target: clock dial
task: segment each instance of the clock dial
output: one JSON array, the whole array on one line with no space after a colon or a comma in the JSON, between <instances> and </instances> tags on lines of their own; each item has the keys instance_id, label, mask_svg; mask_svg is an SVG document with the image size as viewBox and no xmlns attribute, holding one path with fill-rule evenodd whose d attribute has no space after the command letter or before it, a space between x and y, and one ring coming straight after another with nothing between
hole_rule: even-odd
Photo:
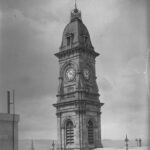
<instances>
[{"instance_id":1,"label":"clock dial","mask_svg":"<svg viewBox=\"0 0 150 150\"><path fill-rule=\"evenodd\" d=\"M88 69L84 69L83 72L84 78L88 80L90 77L90 71Z\"/></svg>"},{"instance_id":2,"label":"clock dial","mask_svg":"<svg viewBox=\"0 0 150 150\"><path fill-rule=\"evenodd\" d=\"M66 74L67 79L70 81L74 79L75 75L75 69L71 67L72 68L67 69Z\"/></svg>"}]
</instances>

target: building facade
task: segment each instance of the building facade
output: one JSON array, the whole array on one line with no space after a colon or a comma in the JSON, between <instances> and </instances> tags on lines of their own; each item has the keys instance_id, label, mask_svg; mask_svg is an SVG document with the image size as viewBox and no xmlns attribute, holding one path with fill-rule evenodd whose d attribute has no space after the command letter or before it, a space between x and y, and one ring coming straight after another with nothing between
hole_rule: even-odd
<instances>
[{"instance_id":1,"label":"building facade","mask_svg":"<svg viewBox=\"0 0 150 150\"><path fill-rule=\"evenodd\" d=\"M95 148L102 148L101 135L101 106L104 104L100 102L98 88L96 80L95 59L100 54L95 51L92 45L89 33L85 25L83 24L81 16L81 12L75 7L71 13L70 22L66 26L63 33L62 42L58 53L54 54L59 60L59 82L57 98L57 103L53 105L56 106L58 143L57 148L60 149L72 149L89 150Z\"/></svg>"},{"instance_id":2,"label":"building facade","mask_svg":"<svg viewBox=\"0 0 150 150\"><path fill-rule=\"evenodd\" d=\"M6 113L0 113L0 150L18 150L18 129L19 115L15 115Z\"/></svg>"}]
</instances>

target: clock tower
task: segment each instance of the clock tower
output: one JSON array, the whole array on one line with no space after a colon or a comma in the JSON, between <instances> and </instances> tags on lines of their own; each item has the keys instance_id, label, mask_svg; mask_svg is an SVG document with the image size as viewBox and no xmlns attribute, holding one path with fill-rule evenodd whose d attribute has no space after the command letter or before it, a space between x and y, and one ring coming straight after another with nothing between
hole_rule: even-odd
<instances>
[{"instance_id":1,"label":"clock tower","mask_svg":"<svg viewBox=\"0 0 150 150\"><path fill-rule=\"evenodd\" d=\"M58 143L57 148L62 150L67 149L86 150L90 150L96 148L102 148L101 135L101 106L104 104L100 102L99 97L98 87L96 81L95 58L100 55L95 51L92 45L89 33L86 27L83 23L81 17L81 13L76 7L72 10L71 14L70 21L66 26L64 30L62 38L62 42L58 53L54 54L59 60L59 82L57 98L57 103L53 105L56 106Z\"/></svg>"}]
</instances>

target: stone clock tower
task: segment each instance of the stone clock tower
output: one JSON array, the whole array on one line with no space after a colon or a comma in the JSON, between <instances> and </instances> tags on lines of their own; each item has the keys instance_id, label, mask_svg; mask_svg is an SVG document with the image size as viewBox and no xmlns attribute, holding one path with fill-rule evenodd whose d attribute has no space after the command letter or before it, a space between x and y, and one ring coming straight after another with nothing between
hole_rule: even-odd
<instances>
[{"instance_id":1,"label":"stone clock tower","mask_svg":"<svg viewBox=\"0 0 150 150\"><path fill-rule=\"evenodd\" d=\"M66 26L63 33L62 42L58 53L54 54L59 60L59 82L57 98L57 103L53 105L56 107L57 113L56 112L57 118L57 125L58 143L57 148L59 149L90 150L94 148L102 148L101 137L101 106L104 104L100 102L99 98L98 87L96 82L95 59L99 54L95 52L91 42L90 36L88 31L86 27L83 23L81 17L81 12L76 8L71 12L71 16L70 21Z\"/></svg>"}]
</instances>

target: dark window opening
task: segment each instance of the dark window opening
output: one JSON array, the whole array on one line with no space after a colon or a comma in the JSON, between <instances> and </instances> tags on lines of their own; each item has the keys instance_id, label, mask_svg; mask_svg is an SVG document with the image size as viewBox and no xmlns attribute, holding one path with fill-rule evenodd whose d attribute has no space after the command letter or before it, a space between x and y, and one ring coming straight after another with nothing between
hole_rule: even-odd
<instances>
[{"instance_id":1,"label":"dark window opening","mask_svg":"<svg viewBox=\"0 0 150 150\"><path fill-rule=\"evenodd\" d=\"M88 143L90 144L94 144L94 132L93 125L92 121L89 121L88 124Z\"/></svg>"},{"instance_id":2,"label":"dark window opening","mask_svg":"<svg viewBox=\"0 0 150 150\"><path fill-rule=\"evenodd\" d=\"M88 38L86 35L84 38L84 42L86 43Z\"/></svg>"},{"instance_id":3,"label":"dark window opening","mask_svg":"<svg viewBox=\"0 0 150 150\"><path fill-rule=\"evenodd\" d=\"M72 121L69 120L66 124L66 144L68 145L69 144L73 144L74 142L74 132L73 125Z\"/></svg>"},{"instance_id":4,"label":"dark window opening","mask_svg":"<svg viewBox=\"0 0 150 150\"><path fill-rule=\"evenodd\" d=\"M69 46L71 42L71 37L67 37L67 46Z\"/></svg>"}]
</instances>

